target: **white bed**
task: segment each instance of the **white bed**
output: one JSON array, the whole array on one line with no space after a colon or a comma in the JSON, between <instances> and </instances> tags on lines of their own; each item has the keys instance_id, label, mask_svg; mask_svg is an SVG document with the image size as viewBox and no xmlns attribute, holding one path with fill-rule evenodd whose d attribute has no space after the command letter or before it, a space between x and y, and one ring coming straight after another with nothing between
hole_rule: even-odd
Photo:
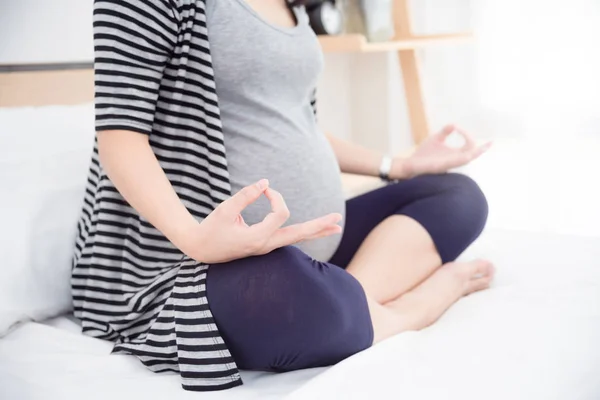
<instances>
[{"instance_id":1,"label":"white bed","mask_svg":"<svg viewBox=\"0 0 600 400\"><path fill-rule=\"evenodd\" d=\"M109 355L111 344L79 335L77 324L65 317L49 321L45 324L27 323L0 341L0 383L2 399L167 399L172 400L192 398L220 399L314 399L503 400L600 400L600 310L600 240L596 239L509 231L492 231L486 233L468 252L467 256L487 255L498 265L498 279L492 289L461 300L436 324L427 330L402 334L331 368L314 369L285 374L243 373L246 385L226 392L198 394L183 392L176 375L153 375L133 358Z\"/></svg>"},{"instance_id":2,"label":"white bed","mask_svg":"<svg viewBox=\"0 0 600 400\"><path fill-rule=\"evenodd\" d=\"M0 342L0 398L8 400L59 399L65 400L86 399L151 399L172 400L198 398L199 393L187 392L182 389L179 375L158 375L150 372L133 357L110 355L111 343L87 337L81 334L77 322L68 317L59 317L43 323L26 323ZM235 399L281 399L318 374L320 370L315 369L280 375L252 372L242 372L246 384L241 387L227 391L207 393L201 393L200 398L224 400Z\"/></svg>"},{"instance_id":3,"label":"white bed","mask_svg":"<svg viewBox=\"0 0 600 400\"><path fill-rule=\"evenodd\" d=\"M493 289L460 300L440 321L427 330L399 335L335 366L284 374L242 372L246 385L229 391L201 394L182 391L178 375L154 375L132 357L109 355L112 344L80 335L77 323L65 316L41 323L26 322L2 337L9 327L22 320L40 321L70 309L69 273L74 229L77 220L93 136L92 71L0 75L0 106L45 105L56 100L78 106L13 109L0 109L0 187L10 189L0 195L0 400L163 399L350 399L467 400L600 400L600 239L489 229L464 257L484 256L494 261L499 272ZM518 207L524 199L536 204L545 198L517 199L504 190L500 203ZM496 193L497 174L483 179L487 193ZM348 194L364 190L370 184L359 180ZM596 210L587 197L589 211Z\"/></svg>"}]
</instances>

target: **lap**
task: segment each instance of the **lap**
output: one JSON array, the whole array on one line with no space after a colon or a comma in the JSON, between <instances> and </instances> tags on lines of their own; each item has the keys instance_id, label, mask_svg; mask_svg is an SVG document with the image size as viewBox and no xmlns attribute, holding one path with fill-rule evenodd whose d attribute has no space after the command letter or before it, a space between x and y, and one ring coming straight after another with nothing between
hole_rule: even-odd
<instances>
[{"instance_id":1,"label":"lap","mask_svg":"<svg viewBox=\"0 0 600 400\"><path fill-rule=\"evenodd\" d=\"M387 217L399 213L408 213L418 221L432 218L420 218L414 215L432 214L434 225L423 222L424 226L435 234L438 244L445 245L440 238L457 228L453 226L437 234L438 219L448 225L449 218L440 217L437 210L442 202L459 203L470 212L474 209L471 203L459 200L467 196L482 196L476 184L468 178L458 174L445 174L420 177L392 184L348 201L346 226L340 247L329 264L314 260L297 248L290 246L276 250L266 255L242 259L210 266L207 276L207 295L215 321L235 360L241 369L284 371L334 364L371 346L373 338L373 327L364 290L356 279L344 270L366 236ZM448 254L467 243L467 238L458 244L450 243ZM462 218L459 212L452 210L452 225Z\"/></svg>"},{"instance_id":2,"label":"lap","mask_svg":"<svg viewBox=\"0 0 600 400\"><path fill-rule=\"evenodd\" d=\"M365 294L359 283L348 273L335 265L315 261L295 247L285 247L262 256L248 258L211 266L207 278L207 296L217 325L240 368L247 369L285 371L333 364L372 345L373 332Z\"/></svg>"}]
</instances>

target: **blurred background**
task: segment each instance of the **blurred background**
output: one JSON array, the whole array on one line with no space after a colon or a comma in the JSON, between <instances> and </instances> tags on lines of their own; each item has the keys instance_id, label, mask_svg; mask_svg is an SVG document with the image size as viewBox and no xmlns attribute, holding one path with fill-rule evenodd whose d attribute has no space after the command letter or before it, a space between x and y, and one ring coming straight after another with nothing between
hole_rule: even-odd
<instances>
[{"instance_id":1,"label":"blurred background","mask_svg":"<svg viewBox=\"0 0 600 400\"><path fill-rule=\"evenodd\" d=\"M435 131L447 123L459 124L481 140L494 139L493 151L464 170L479 181L488 195L491 207L490 225L494 227L595 236L600 236L600 190L597 177L600 169L600 0L412 0L410 4L414 34L429 34L474 31L474 40L453 45L428 47L417 52L421 71L421 82L430 129ZM390 153L408 151L413 144L397 53L383 52L325 53L326 67L319 88L319 120L324 130ZM92 0L0 0L0 65L92 62Z\"/></svg>"}]
</instances>

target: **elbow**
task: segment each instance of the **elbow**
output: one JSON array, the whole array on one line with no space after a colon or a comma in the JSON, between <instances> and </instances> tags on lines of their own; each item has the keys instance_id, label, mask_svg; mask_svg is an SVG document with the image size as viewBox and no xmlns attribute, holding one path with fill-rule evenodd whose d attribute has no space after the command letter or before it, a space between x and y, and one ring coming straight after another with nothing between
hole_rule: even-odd
<instances>
[{"instance_id":1,"label":"elbow","mask_svg":"<svg viewBox=\"0 0 600 400\"><path fill-rule=\"evenodd\" d=\"M99 161L103 168L106 168L109 164L112 157L117 150L118 152L118 131L98 131L97 134L97 144Z\"/></svg>"}]
</instances>

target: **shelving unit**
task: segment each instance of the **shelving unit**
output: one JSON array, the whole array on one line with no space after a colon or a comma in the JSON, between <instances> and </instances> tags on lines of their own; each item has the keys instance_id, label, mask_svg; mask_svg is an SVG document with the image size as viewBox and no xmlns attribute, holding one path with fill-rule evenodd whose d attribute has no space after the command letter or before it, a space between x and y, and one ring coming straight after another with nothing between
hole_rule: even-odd
<instances>
[{"instance_id":1,"label":"shelving unit","mask_svg":"<svg viewBox=\"0 0 600 400\"><path fill-rule=\"evenodd\" d=\"M369 43L363 35L352 34L337 36L323 36L319 38L324 53L356 53L397 52L404 84L413 139L416 145L424 140L430 133L421 86L421 80L416 52L417 49L433 46L450 45L468 41L473 35L469 33L459 33L439 35L413 35L411 26L408 0L394 0L394 8L393 13L396 36L393 40L387 42Z\"/></svg>"},{"instance_id":2,"label":"shelving unit","mask_svg":"<svg viewBox=\"0 0 600 400\"><path fill-rule=\"evenodd\" d=\"M319 37L322 49L326 53L363 53L413 50L426 47L446 45L454 43L466 42L473 38L473 34L469 32L459 33L439 35L419 35L413 36L409 39L399 39L386 42L374 43L369 43L364 35L356 34L352 34L337 36L323 36Z\"/></svg>"}]
</instances>

